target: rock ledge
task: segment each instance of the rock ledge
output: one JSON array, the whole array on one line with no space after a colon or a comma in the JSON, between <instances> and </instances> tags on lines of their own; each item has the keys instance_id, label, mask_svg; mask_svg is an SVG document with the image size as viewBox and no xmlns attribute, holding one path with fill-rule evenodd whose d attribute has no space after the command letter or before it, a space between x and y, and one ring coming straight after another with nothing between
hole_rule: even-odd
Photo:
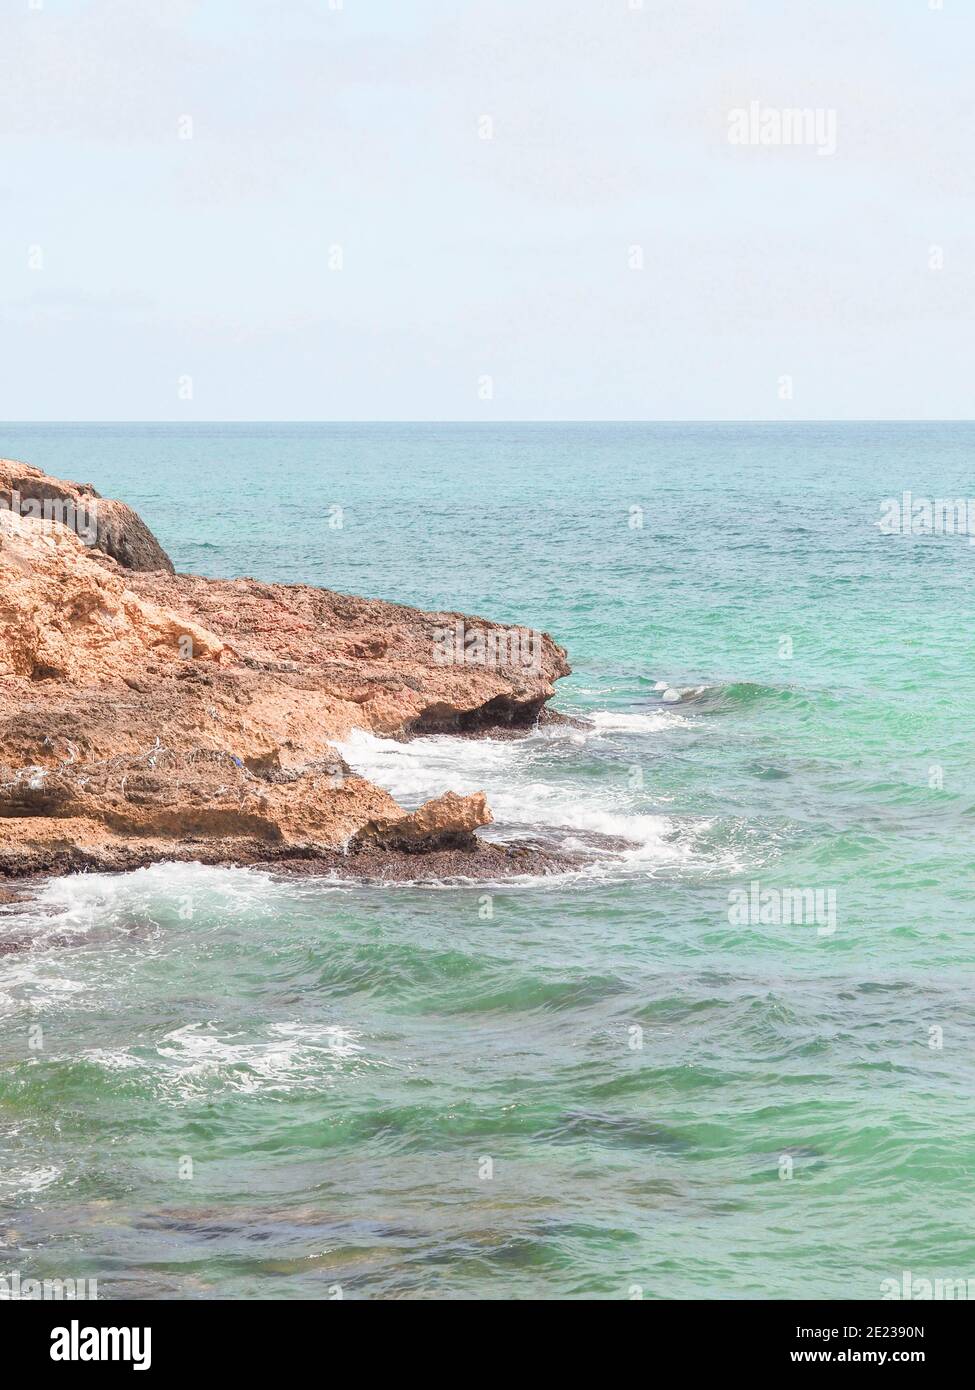
<instances>
[{"instance_id":1,"label":"rock ledge","mask_svg":"<svg viewBox=\"0 0 975 1390\"><path fill-rule=\"evenodd\" d=\"M495 845L489 853L474 833L492 820L484 795L443 794L412 811L347 766L333 746L356 728L398 739L436 731L473 735L529 728L540 718L559 678L569 673L565 652L548 637L453 613L435 613L305 586L177 575L147 528L125 504L100 500L98 544L62 520L0 507L0 878L69 872L82 868L118 869L171 858L240 863L346 858L358 864L445 854L477 865L511 863L511 856ZM26 465L0 461L0 498L52 497L80 507L95 490L49 477ZM469 651L453 641L454 631L476 636Z\"/></svg>"}]
</instances>

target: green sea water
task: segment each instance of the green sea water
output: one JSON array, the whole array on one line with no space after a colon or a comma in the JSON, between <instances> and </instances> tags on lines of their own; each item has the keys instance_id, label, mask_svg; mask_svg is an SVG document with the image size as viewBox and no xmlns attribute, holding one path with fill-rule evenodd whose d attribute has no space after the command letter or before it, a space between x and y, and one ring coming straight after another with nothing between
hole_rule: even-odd
<instances>
[{"instance_id":1,"label":"green sea water","mask_svg":"<svg viewBox=\"0 0 975 1390\"><path fill-rule=\"evenodd\" d=\"M542 729L516 741L430 739L401 744L357 733L342 747L348 761L410 805L446 789L488 791L499 839L536 835L587 855L577 873L498 884L374 887L186 865L52 881L29 906L0 908L0 940L31 938L34 949L0 956L0 1274L97 1278L102 1298L879 1298L885 1279L975 1277L975 1027L972 847L975 666L971 618L975 549L964 534L886 534L883 499L974 496L975 425L5 426L0 451L123 497L143 514L182 571L311 583L545 629L568 648L573 667L554 704L592 719L591 729ZM784 920L782 890L812 893L813 920ZM737 892L766 894L764 914L736 911ZM598 833L626 840L626 850L592 849Z\"/></svg>"}]
</instances>

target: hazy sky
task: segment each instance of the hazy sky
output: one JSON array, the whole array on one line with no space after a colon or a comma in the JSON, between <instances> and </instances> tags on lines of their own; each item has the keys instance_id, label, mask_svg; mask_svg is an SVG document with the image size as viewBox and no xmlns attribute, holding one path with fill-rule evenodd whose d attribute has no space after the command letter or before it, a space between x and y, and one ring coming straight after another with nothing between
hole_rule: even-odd
<instances>
[{"instance_id":1,"label":"hazy sky","mask_svg":"<svg viewBox=\"0 0 975 1390\"><path fill-rule=\"evenodd\" d=\"M764 0L357 0L4 0L0 22L1 416L10 420L733 418L975 417L975 119L974 0ZM755 104L834 113L837 147L731 143L729 112Z\"/></svg>"}]
</instances>

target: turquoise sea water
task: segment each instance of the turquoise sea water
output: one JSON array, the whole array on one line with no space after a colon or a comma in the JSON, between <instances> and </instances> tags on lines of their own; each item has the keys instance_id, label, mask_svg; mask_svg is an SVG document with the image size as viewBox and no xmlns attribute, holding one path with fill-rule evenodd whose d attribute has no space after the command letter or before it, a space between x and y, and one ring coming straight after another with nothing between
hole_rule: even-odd
<instances>
[{"instance_id":1,"label":"turquoise sea water","mask_svg":"<svg viewBox=\"0 0 975 1390\"><path fill-rule=\"evenodd\" d=\"M975 1277L975 1022L972 858L975 667L971 615L975 550L964 536L882 534L882 498L974 496L975 425L606 425L526 426L4 427L0 451L125 498L143 514L182 570L306 582L543 628L568 647L574 668L555 705L594 717L594 731L543 731L512 742L425 739L404 746L358 734L344 748L347 758L410 805L444 789L488 791L500 837L539 833L571 845L593 830L626 837L634 848L565 878L482 886L368 888L182 865L52 882L29 909L0 909L0 936L37 935L38 949L0 958L0 1273L98 1277L101 1296L397 1298L878 1297L887 1277ZM730 891L811 888L835 904L835 932L811 923L730 920Z\"/></svg>"}]
</instances>

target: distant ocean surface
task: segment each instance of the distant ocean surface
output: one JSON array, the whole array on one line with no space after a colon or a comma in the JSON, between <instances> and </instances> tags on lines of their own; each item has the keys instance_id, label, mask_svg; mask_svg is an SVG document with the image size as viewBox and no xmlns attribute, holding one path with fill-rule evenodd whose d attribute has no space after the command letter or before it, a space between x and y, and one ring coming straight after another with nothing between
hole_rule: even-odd
<instances>
[{"instance_id":1,"label":"distant ocean surface","mask_svg":"<svg viewBox=\"0 0 975 1390\"><path fill-rule=\"evenodd\" d=\"M555 707L592 717L592 731L547 729L514 741L427 739L405 744L355 734L342 749L350 763L410 805L446 789L487 791L500 837L541 834L570 845L594 831L630 839L633 849L567 876L497 885L371 888L188 865L53 881L27 909L0 909L0 938L38 934L50 947L0 957L0 1274L98 1278L101 1297L202 1298L879 1298L884 1279L975 1277L975 840L975 549L964 535L887 535L877 526L885 497L975 497L975 424L4 426L0 451L132 503L184 572L308 583L547 630L568 649L575 673L560 685ZM785 889L814 890L835 914L796 924L774 910ZM743 921L730 895L755 883L773 907Z\"/></svg>"}]
</instances>

